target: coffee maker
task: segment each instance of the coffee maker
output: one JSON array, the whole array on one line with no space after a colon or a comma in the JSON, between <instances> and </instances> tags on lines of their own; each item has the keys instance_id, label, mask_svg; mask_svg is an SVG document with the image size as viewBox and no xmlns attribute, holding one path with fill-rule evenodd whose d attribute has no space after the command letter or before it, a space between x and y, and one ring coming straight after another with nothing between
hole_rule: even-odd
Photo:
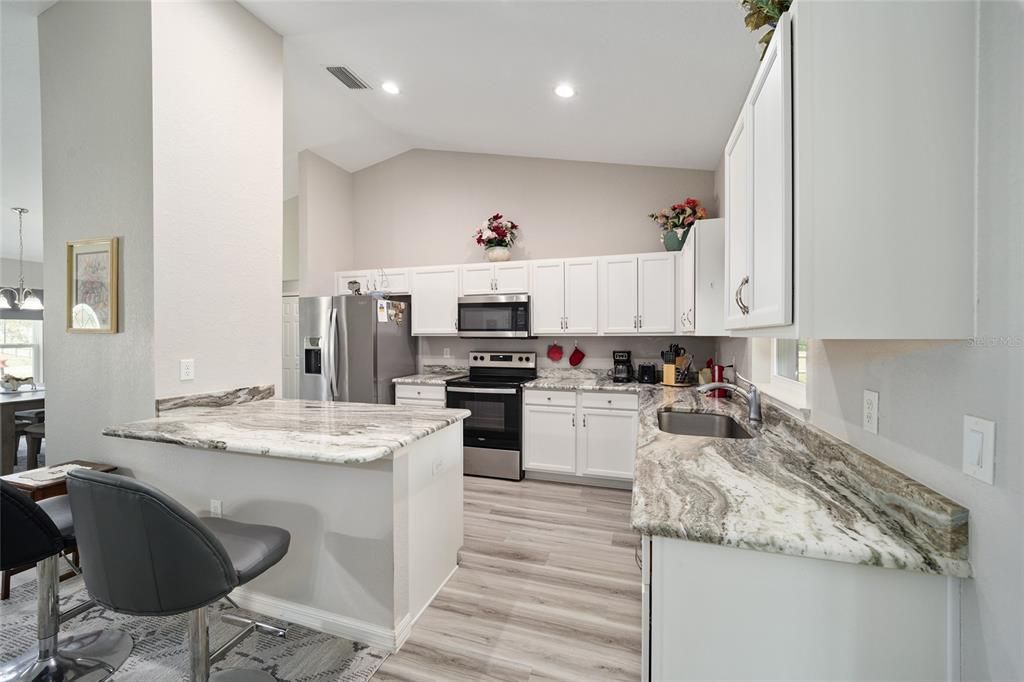
<instances>
[{"instance_id":1,"label":"coffee maker","mask_svg":"<svg viewBox=\"0 0 1024 682\"><path fill-rule=\"evenodd\" d=\"M631 351L613 351L613 363L612 376L613 382L619 383L630 382L634 380L634 376L633 365L631 359Z\"/></svg>"}]
</instances>

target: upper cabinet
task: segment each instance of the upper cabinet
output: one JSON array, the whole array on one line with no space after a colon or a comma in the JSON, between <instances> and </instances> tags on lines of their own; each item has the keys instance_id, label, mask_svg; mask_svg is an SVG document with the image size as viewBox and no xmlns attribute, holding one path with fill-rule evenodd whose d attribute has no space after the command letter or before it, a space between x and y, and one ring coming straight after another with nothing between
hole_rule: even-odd
<instances>
[{"instance_id":1,"label":"upper cabinet","mask_svg":"<svg viewBox=\"0 0 1024 682\"><path fill-rule=\"evenodd\" d=\"M792 202L792 130L791 45L788 16L784 16L778 25L726 148L725 167L727 217L726 230L729 256L726 261L726 276L732 295L725 303L729 329L782 326L792 324L793 281L792 277L793 237Z\"/></svg>"},{"instance_id":2,"label":"upper cabinet","mask_svg":"<svg viewBox=\"0 0 1024 682\"><path fill-rule=\"evenodd\" d=\"M363 293L378 291L394 294L410 294L409 276L407 269L376 269L374 270L363 270L335 273L335 295L347 295L352 293L349 285L350 281L358 283Z\"/></svg>"},{"instance_id":3,"label":"upper cabinet","mask_svg":"<svg viewBox=\"0 0 1024 682\"><path fill-rule=\"evenodd\" d=\"M599 331L603 334L642 334L647 335L671 333L675 332L675 253L660 253L605 257L599 259L599 296Z\"/></svg>"},{"instance_id":4,"label":"upper cabinet","mask_svg":"<svg viewBox=\"0 0 1024 682\"><path fill-rule=\"evenodd\" d=\"M531 303L531 321L532 333L536 336L572 334L598 334L598 274L598 262L596 258L581 258L577 259L535 261L531 263L530 277L532 282Z\"/></svg>"},{"instance_id":5,"label":"upper cabinet","mask_svg":"<svg viewBox=\"0 0 1024 682\"><path fill-rule=\"evenodd\" d=\"M677 257L676 286L676 332L682 334L713 336L725 335L722 302L724 294L724 219L704 219L695 224Z\"/></svg>"},{"instance_id":6,"label":"upper cabinet","mask_svg":"<svg viewBox=\"0 0 1024 682\"><path fill-rule=\"evenodd\" d=\"M474 295L524 293L529 293L529 263L520 261L519 262L485 263L466 265L461 266L462 284L462 295Z\"/></svg>"},{"instance_id":7,"label":"upper cabinet","mask_svg":"<svg viewBox=\"0 0 1024 682\"><path fill-rule=\"evenodd\" d=\"M439 266L410 269L412 296L412 335L453 335L457 333L459 285L459 266Z\"/></svg>"},{"instance_id":8,"label":"upper cabinet","mask_svg":"<svg viewBox=\"0 0 1024 682\"><path fill-rule=\"evenodd\" d=\"M966 339L974 333L975 291L975 105L977 86L977 37L962 27L975 25L972 3L930 4L927 23L910 6L897 3L808 3L795 3L791 14L783 15L724 150L724 211L726 219L726 295L722 303L726 328L739 335L765 335L825 339ZM870 50L860 39L871 34Z\"/></svg>"}]
</instances>

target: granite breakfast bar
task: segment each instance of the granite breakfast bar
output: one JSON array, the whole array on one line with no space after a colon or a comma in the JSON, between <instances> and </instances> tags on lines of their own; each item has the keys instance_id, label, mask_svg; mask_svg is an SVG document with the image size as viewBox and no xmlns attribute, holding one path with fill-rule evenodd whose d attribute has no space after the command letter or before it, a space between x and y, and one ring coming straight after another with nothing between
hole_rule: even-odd
<instances>
[{"instance_id":1,"label":"granite breakfast bar","mask_svg":"<svg viewBox=\"0 0 1024 682\"><path fill-rule=\"evenodd\" d=\"M455 570L462 541L462 421L469 413L465 410L274 399L252 399L253 390L183 398L165 404L158 417L106 428L104 434L118 439L105 458L137 478L157 486L202 516L218 501L225 517L245 522L271 524L286 528L292 535L290 551L276 568L232 594L244 608L372 645L395 651L408 635L414 622Z\"/></svg>"}]
</instances>

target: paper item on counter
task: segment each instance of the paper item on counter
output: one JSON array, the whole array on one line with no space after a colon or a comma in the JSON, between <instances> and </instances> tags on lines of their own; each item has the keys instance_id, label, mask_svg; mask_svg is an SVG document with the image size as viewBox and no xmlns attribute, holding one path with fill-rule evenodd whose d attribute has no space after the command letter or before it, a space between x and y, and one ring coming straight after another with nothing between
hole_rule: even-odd
<instances>
[{"instance_id":1,"label":"paper item on counter","mask_svg":"<svg viewBox=\"0 0 1024 682\"><path fill-rule=\"evenodd\" d=\"M21 474L20 478L38 482L44 482L56 480L65 477L71 471L88 467L76 464L65 464L27 471Z\"/></svg>"}]
</instances>

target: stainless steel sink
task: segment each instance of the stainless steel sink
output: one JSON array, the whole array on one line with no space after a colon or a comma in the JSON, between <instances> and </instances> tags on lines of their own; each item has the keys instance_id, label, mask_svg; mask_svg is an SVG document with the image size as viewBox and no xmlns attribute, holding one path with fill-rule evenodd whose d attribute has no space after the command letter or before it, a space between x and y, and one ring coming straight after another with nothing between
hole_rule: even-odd
<instances>
[{"instance_id":1,"label":"stainless steel sink","mask_svg":"<svg viewBox=\"0 0 1024 682\"><path fill-rule=\"evenodd\" d=\"M659 428L665 432L680 435L704 436L720 438L747 439L754 437L735 420L729 416L703 413L671 411L667 409L659 410L658 418Z\"/></svg>"}]
</instances>

